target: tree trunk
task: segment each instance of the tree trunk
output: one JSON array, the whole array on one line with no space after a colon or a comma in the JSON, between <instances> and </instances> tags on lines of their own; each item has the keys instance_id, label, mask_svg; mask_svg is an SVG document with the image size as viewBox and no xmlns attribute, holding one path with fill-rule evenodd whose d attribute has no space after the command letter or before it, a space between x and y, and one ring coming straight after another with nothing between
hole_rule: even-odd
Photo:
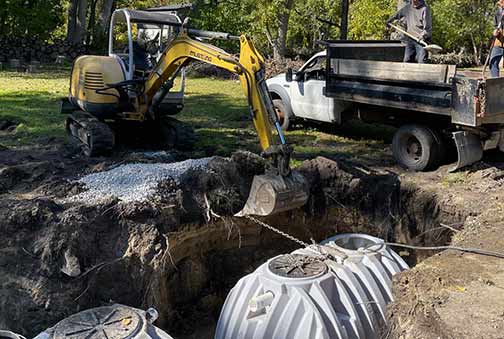
<instances>
[{"instance_id":1,"label":"tree trunk","mask_svg":"<svg viewBox=\"0 0 504 339\"><path fill-rule=\"evenodd\" d=\"M348 35L348 24L349 4L349 0L342 0L341 6L342 6L341 18L340 37L341 40L346 40Z\"/></svg>"},{"instance_id":2,"label":"tree trunk","mask_svg":"<svg viewBox=\"0 0 504 339\"><path fill-rule=\"evenodd\" d=\"M86 36L86 27L87 5L87 0L78 0L77 20L76 24L75 37L74 42L77 43L83 43Z\"/></svg>"},{"instance_id":3,"label":"tree trunk","mask_svg":"<svg viewBox=\"0 0 504 339\"><path fill-rule=\"evenodd\" d=\"M472 46L473 48L473 53L474 61L478 67L480 65L480 61L478 48L475 41L473 34L470 34Z\"/></svg>"},{"instance_id":4,"label":"tree trunk","mask_svg":"<svg viewBox=\"0 0 504 339\"><path fill-rule=\"evenodd\" d=\"M294 1L295 0L286 0L285 5L285 9L283 9L278 18L279 25L278 28L278 35L274 42L273 46L273 50L274 58L277 60L283 59L286 55L286 46L288 29L288 25L290 14Z\"/></svg>"},{"instance_id":5,"label":"tree trunk","mask_svg":"<svg viewBox=\"0 0 504 339\"><path fill-rule=\"evenodd\" d=\"M90 7L89 24L88 22L86 41L86 45L89 46L93 43L96 35L96 8L98 0L91 0Z\"/></svg>"},{"instance_id":6,"label":"tree trunk","mask_svg":"<svg viewBox=\"0 0 504 339\"><path fill-rule=\"evenodd\" d=\"M115 5L116 0L104 0L101 9L99 20L98 29L101 33L101 34L106 36L108 32L112 13L112 9L116 6Z\"/></svg>"},{"instance_id":7,"label":"tree trunk","mask_svg":"<svg viewBox=\"0 0 504 339\"><path fill-rule=\"evenodd\" d=\"M75 39L76 23L77 20L76 15L77 17L78 0L70 0L69 3L68 13L67 34L66 38L68 42L74 43Z\"/></svg>"}]
</instances>

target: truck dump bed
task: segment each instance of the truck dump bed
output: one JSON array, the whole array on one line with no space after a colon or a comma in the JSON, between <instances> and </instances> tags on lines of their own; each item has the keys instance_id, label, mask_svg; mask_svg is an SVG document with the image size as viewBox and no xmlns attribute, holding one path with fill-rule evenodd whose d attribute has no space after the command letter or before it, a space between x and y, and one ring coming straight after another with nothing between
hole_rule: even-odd
<instances>
[{"instance_id":1,"label":"truck dump bed","mask_svg":"<svg viewBox=\"0 0 504 339\"><path fill-rule=\"evenodd\" d=\"M504 123L504 78L482 80L463 73L458 74L455 65L416 64L391 60L390 56L384 61L381 54L373 53L378 56L377 60L366 60L346 58L347 54L340 52L349 42L326 42L327 50L326 90L324 95L340 100L365 104L450 116L452 123L473 127L485 124ZM368 47L362 42L359 46L360 55ZM376 49L378 42L371 42L372 48ZM398 53L395 49L391 54L397 58ZM382 42L383 48L387 48L386 43Z\"/></svg>"}]
</instances>

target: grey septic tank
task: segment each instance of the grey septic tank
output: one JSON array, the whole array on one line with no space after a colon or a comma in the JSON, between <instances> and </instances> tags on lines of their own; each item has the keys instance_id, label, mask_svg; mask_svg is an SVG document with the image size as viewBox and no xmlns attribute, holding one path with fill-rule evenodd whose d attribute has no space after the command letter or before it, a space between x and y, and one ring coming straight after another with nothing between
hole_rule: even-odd
<instances>
[{"instance_id":1,"label":"grey septic tank","mask_svg":"<svg viewBox=\"0 0 504 339\"><path fill-rule=\"evenodd\" d=\"M341 234L325 240L319 245L297 250L292 253L275 257L259 267L256 271L242 278L229 293L220 315L215 337L217 339L238 339L242 338L267 339L290 339L377 338L380 325L386 321L385 307L392 299L392 276L409 268L400 256L383 244L383 240L363 234Z\"/></svg>"},{"instance_id":2,"label":"grey septic tank","mask_svg":"<svg viewBox=\"0 0 504 339\"><path fill-rule=\"evenodd\" d=\"M35 339L71 339L94 338L121 339L173 339L173 338L152 324L157 318L158 314L156 310L151 308L145 311L118 304L95 308L80 312L62 320L53 327L38 335Z\"/></svg>"}]
</instances>

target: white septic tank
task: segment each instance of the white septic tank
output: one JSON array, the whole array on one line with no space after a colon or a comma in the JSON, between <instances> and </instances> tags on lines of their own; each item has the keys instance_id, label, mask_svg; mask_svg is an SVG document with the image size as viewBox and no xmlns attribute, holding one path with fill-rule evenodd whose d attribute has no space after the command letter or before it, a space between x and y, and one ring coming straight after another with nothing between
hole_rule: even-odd
<instances>
[{"instance_id":1,"label":"white septic tank","mask_svg":"<svg viewBox=\"0 0 504 339\"><path fill-rule=\"evenodd\" d=\"M256 271L242 278L229 293L220 315L215 337L217 339L238 339L243 338L270 339L374 338L378 337L378 328L386 321L385 307L392 299L392 276L409 268L403 259L384 244L383 240L363 234L341 234L325 240L321 244L298 250L292 253L275 257L259 267Z\"/></svg>"},{"instance_id":2,"label":"white septic tank","mask_svg":"<svg viewBox=\"0 0 504 339\"><path fill-rule=\"evenodd\" d=\"M153 325L158 316L157 310L151 308L146 311L118 304L108 306L104 306L90 309L80 312L62 320L53 327L36 336L34 339L122 339L174 339L163 331Z\"/></svg>"}]
</instances>

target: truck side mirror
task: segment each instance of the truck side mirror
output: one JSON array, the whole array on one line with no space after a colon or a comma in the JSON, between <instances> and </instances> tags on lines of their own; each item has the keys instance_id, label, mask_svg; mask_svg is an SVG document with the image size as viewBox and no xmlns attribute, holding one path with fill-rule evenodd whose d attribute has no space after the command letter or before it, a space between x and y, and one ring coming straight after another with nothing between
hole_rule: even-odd
<instances>
[{"instance_id":1,"label":"truck side mirror","mask_svg":"<svg viewBox=\"0 0 504 339\"><path fill-rule=\"evenodd\" d=\"M285 77L286 82L292 82L293 78L293 72L292 68L287 68L286 72Z\"/></svg>"},{"instance_id":2,"label":"truck side mirror","mask_svg":"<svg viewBox=\"0 0 504 339\"><path fill-rule=\"evenodd\" d=\"M294 79L297 83L298 82L304 81L305 75L305 73L303 72L297 72L294 77Z\"/></svg>"}]
</instances>

